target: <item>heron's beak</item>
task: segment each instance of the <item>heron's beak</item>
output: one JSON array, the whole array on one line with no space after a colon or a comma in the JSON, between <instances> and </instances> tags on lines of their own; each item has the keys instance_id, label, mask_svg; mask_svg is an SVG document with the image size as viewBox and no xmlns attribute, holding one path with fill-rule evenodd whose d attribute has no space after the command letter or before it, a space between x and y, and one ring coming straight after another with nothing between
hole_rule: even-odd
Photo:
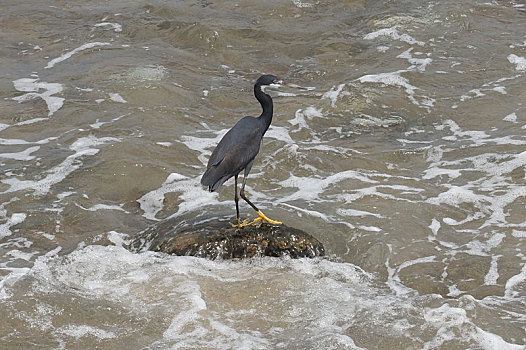
<instances>
[{"instance_id":1,"label":"heron's beak","mask_svg":"<svg viewBox=\"0 0 526 350\"><path fill-rule=\"evenodd\" d=\"M274 88L278 88L282 86L304 90L308 91L316 89L313 87L306 87L300 86L296 84L290 83L286 83L282 80L278 80L268 86Z\"/></svg>"},{"instance_id":2,"label":"heron's beak","mask_svg":"<svg viewBox=\"0 0 526 350\"><path fill-rule=\"evenodd\" d=\"M313 88L299 86L299 85L291 83L283 83L282 81L282 85L285 86L292 88L295 88L303 90L312 90Z\"/></svg>"}]
</instances>

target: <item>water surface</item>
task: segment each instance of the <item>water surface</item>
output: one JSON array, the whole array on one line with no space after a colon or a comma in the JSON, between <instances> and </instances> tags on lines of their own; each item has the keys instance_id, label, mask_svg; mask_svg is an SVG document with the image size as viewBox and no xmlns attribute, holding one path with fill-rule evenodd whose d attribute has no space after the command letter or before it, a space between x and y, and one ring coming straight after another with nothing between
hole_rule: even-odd
<instances>
[{"instance_id":1,"label":"water surface","mask_svg":"<svg viewBox=\"0 0 526 350\"><path fill-rule=\"evenodd\" d=\"M526 343L526 64L525 5L517 1L327 1L226 2L228 1L151 1L146 3L131 1L57 3L52 1L2 2L0 133L0 309L0 347L8 349L46 348L165 349L280 349L522 349ZM241 116L261 113L251 86L262 73L274 74L293 83L315 88L308 91L272 90L275 114L247 183L247 194L269 216L313 234L323 242L330 256L326 259L300 260L265 258L242 261L217 261L127 251L122 245L144 229L167 217L183 220L235 217L232 180L217 193L206 192L198 182L216 142ZM253 217L251 209L242 203L242 217Z\"/></svg>"}]
</instances>

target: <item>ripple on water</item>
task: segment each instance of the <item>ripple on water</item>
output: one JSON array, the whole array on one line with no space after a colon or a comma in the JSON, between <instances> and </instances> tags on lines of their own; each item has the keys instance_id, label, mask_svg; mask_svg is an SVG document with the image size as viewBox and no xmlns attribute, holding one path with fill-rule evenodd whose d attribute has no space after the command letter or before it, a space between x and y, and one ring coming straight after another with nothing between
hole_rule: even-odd
<instances>
[{"instance_id":1,"label":"ripple on water","mask_svg":"<svg viewBox=\"0 0 526 350\"><path fill-rule=\"evenodd\" d=\"M0 127L0 319L0 346L25 345L37 338L47 348L145 347L230 348L416 348L420 349L457 348L514 349L525 346L526 241L525 190L524 30L520 27L523 9L515 3L439 2L249 2L154 2L148 5L113 2L59 5L45 2L9 2L1 15L5 45L0 45L5 90ZM275 116L250 175L246 191L250 198L281 220L318 236L333 255L330 259L307 261L264 259L224 262L149 253L132 254L121 247L137 232L166 216L188 221L235 214L232 180L218 194L205 191L198 182L213 147L240 116L260 113L252 94L252 82L263 72L276 74L289 81L317 88L299 93L273 92ZM241 209L245 216L252 210L243 203Z\"/></svg>"}]
</instances>

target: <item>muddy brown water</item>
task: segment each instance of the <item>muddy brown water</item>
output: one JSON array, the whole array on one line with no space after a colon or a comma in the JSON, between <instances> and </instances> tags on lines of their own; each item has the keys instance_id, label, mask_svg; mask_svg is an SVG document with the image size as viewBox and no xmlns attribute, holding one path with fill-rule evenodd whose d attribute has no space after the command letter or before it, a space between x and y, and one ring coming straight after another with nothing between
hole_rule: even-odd
<instances>
[{"instance_id":1,"label":"muddy brown water","mask_svg":"<svg viewBox=\"0 0 526 350\"><path fill-rule=\"evenodd\" d=\"M0 168L0 348L209 349L523 349L526 342L526 67L525 4L518 1L272 1L156 1L2 2L0 17ZM247 183L247 194L268 215L310 233L323 242L328 258L311 260L266 258L237 261L216 261L146 252L134 254L121 247L139 232L167 217L184 221L235 217L232 180L217 193L208 193L198 184L208 157L223 133L244 115L258 115L261 110L252 94L252 84L262 72L274 74L289 82L311 87L312 91L272 90L275 114ZM242 217L253 217L250 207L242 205Z\"/></svg>"}]
</instances>

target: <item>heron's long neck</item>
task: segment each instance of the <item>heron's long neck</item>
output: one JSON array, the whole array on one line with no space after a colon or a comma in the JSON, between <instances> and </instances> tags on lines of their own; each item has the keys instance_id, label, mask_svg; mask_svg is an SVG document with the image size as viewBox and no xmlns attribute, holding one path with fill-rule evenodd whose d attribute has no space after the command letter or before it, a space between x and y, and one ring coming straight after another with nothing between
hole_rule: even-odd
<instances>
[{"instance_id":1,"label":"heron's long neck","mask_svg":"<svg viewBox=\"0 0 526 350\"><path fill-rule=\"evenodd\" d=\"M273 110L273 102L271 97L263 92L260 85L256 84L254 87L254 94L256 98L260 103L263 110L259 118L263 123L264 127L264 134L269 127L272 120Z\"/></svg>"}]
</instances>

